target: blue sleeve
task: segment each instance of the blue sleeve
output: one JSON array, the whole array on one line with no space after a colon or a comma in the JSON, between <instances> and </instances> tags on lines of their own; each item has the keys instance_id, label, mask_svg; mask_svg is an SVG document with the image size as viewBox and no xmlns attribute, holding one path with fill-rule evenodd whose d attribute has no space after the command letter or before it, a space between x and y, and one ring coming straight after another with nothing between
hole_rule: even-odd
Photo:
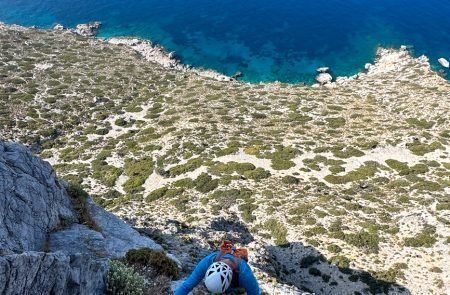
<instances>
[{"instance_id":1,"label":"blue sleeve","mask_svg":"<svg viewBox=\"0 0 450 295\"><path fill-rule=\"evenodd\" d=\"M249 265L243 260L240 265L239 284L240 286L245 289L247 295L260 295L261 293L259 285Z\"/></svg>"},{"instance_id":2,"label":"blue sleeve","mask_svg":"<svg viewBox=\"0 0 450 295\"><path fill-rule=\"evenodd\" d=\"M211 264L212 264L213 259L212 259L215 254L216 253L214 253L207 256L200 261L197 265L192 273L175 292L174 295L186 295L199 284L204 277L206 272Z\"/></svg>"}]
</instances>

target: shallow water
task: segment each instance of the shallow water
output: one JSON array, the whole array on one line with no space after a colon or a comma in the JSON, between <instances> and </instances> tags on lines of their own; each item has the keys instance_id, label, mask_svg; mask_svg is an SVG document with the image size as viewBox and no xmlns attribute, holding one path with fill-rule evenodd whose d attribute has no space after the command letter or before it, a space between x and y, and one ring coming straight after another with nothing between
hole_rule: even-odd
<instances>
[{"instance_id":1,"label":"shallow water","mask_svg":"<svg viewBox=\"0 0 450 295\"><path fill-rule=\"evenodd\" d=\"M0 21L48 28L57 23L72 27L79 23L98 20L104 23L99 35L105 37L122 35L143 37L159 43L171 51L176 51L184 63L213 69L231 75L238 71L244 72L243 80L251 82L269 81L300 82L311 82L315 75L315 69L321 66L329 66L335 75L351 75L360 71L366 62L372 62L377 46L398 47L402 45L413 45L415 55L427 54L436 70L444 70L436 61L440 56L450 60L450 1L438 0L375 0L286 0L282 1L268 0L158 0L130 0L126 1L108 0L0 0Z\"/></svg>"}]
</instances>

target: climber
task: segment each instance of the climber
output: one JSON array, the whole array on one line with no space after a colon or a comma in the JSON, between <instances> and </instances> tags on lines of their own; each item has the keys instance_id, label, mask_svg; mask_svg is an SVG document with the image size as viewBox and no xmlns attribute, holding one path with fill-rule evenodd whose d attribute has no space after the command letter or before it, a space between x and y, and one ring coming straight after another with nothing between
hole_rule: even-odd
<instances>
[{"instance_id":1,"label":"climber","mask_svg":"<svg viewBox=\"0 0 450 295\"><path fill-rule=\"evenodd\" d=\"M248 263L248 255L246 249L236 249L230 241L223 241L220 246L220 250L212 253L207 256L200 261L192 273L175 292L174 295L186 295L202 281L203 277L207 289L213 294L227 294L239 289L244 289L248 295L261 295L258 283Z\"/></svg>"}]
</instances>

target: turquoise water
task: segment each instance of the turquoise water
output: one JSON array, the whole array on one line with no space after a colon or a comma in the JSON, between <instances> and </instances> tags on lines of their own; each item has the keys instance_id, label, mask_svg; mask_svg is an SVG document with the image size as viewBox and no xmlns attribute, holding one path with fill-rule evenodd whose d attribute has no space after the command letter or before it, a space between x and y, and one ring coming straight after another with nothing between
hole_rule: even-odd
<instances>
[{"instance_id":1,"label":"turquoise water","mask_svg":"<svg viewBox=\"0 0 450 295\"><path fill-rule=\"evenodd\" d=\"M411 45L415 55L427 54L436 70L444 70L436 61L440 56L450 60L450 0L377 0L286 0L282 1L266 0L135 0L122 1L112 0L0 0L0 21L49 28L58 23L71 27L79 23L98 20L104 23L99 35L105 37L124 35L146 38L161 44L171 51L176 51L184 63L213 69L232 76L237 70L244 73L242 80L253 82L269 81L298 82L311 82L315 75L315 69L321 66L329 66L335 75L352 75L363 69L365 63L373 61L377 46L398 47L402 45Z\"/></svg>"}]
</instances>

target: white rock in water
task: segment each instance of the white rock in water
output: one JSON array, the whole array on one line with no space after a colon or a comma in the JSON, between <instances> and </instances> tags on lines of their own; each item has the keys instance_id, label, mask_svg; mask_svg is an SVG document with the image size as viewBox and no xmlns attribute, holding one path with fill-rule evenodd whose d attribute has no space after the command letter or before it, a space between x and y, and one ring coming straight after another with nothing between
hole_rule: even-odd
<instances>
[{"instance_id":1,"label":"white rock in water","mask_svg":"<svg viewBox=\"0 0 450 295\"><path fill-rule=\"evenodd\" d=\"M443 67L448 68L450 67L450 65L449 61L444 58L439 58L438 61Z\"/></svg>"},{"instance_id":2,"label":"white rock in water","mask_svg":"<svg viewBox=\"0 0 450 295\"><path fill-rule=\"evenodd\" d=\"M373 64L367 63L365 65L365 69L368 70L369 70L372 65Z\"/></svg>"},{"instance_id":3,"label":"white rock in water","mask_svg":"<svg viewBox=\"0 0 450 295\"><path fill-rule=\"evenodd\" d=\"M317 75L316 80L318 82L322 85L326 84L331 82L333 78L332 77L329 73L319 73L321 74Z\"/></svg>"},{"instance_id":4,"label":"white rock in water","mask_svg":"<svg viewBox=\"0 0 450 295\"><path fill-rule=\"evenodd\" d=\"M325 73L329 72L330 68L329 70L329 67L321 67L317 69L317 72L321 73Z\"/></svg>"},{"instance_id":5,"label":"white rock in water","mask_svg":"<svg viewBox=\"0 0 450 295\"><path fill-rule=\"evenodd\" d=\"M85 24L78 24L75 29L74 32L79 35L87 37L92 37L96 35L99 28L100 28L101 24L101 22L96 21L96 22Z\"/></svg>"},{"instance_id":6,"label":"white rock in water","mask_svg":"<svg viewBox=\"0 0 450 295\"><path fill-rule=\"evenodd\" d=\"M65 27L64 26L60 24L56 24L53 28L53 30L56 30L61 31L65 29Z\"/></svg>"}]
</instances>

